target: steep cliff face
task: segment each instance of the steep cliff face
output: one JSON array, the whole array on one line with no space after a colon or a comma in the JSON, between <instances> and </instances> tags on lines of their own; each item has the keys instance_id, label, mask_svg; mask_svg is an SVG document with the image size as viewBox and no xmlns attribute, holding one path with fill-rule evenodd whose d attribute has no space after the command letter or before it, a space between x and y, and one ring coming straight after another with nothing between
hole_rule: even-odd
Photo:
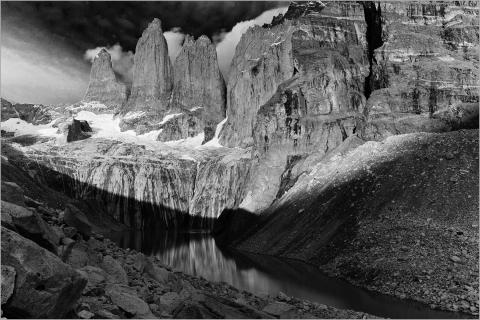
<instances>
[{"instance_id":1,"label":"steep cliff face","mask_svg":"<svg viewBox=\"0 0 480 320\"><path fill-rule=\"evenodd\" d=\"M230 134L233 142L243 144L246 140L240 141L243 133L252 136L255 153L258 159L247 198L242 205L245 209L256 212L269 206L276 196L280 183L280 177L285 168L288 157L321 151L325 154L358 130L361 126L362 114L366 100L364 94L365 79L369 73L368 48L366 38L366 24L362 5L355 3L328 3L324 6L318 3L297 4L292 3L284 17L277 18L274 24L259 29L277 40L272 43L266 42L272 47L288 48L283 67L291 71L275 82L276 77L265 76L275 91L266 92L254 83L256 78L244 72L242 79L253 92L249 97L260 95L265 102L257 100L257 105L247 100L249 96L247 93L236 93L236 99L245 104L243 112L252 117L253 127L249 127L244 124L244 119L228 115L230 123L238 122L236 126L241 127L239 133L234 125L225 128L224 139ZM238 60L245 64L249 57L242 52L241 42L237 48ZM247 32L244 42L249 44L247 49L254 47L259 40L250 38ZM280 63L279 55L275 54L271 59L276 63ZM236 79L234 65L230 80ZM233 104L228 105L237 112Z\"/></svg>"},{"instance_id":2,"label":"steep cliff face","mask_svg":"<svg viewBox=\"0 0 480 320\"><path fill-rule=\"evenodd\" d=\"M219 69L215 47L205 35L195 40L188 35L172 69L170 62L166 42L162 32L160 21L156 18L144 32L137 45L134 64L134 78L132 92L122 114L121 126L122 130L134 130L139 134L154 130L159 130L158 141L180 140L204 133L205 142L213 138L216 126L225 116L225 84Z\"/></svg>"},{"instance_id":3,"label":"steep cliff face","mask_svg":"<svg viewBox=\"0 0 480 320\"><path fill-rule=\"evenodd\" d=\"M218 217L224 208L236 208L240 202L249 168L249 154L243 150L214 149L201 151L187 155L189 151L172 149L163 151L146 150L144 146L99 139L89 139L62 146L52 146L47 149L43 147L25 148L17 156L13 156L8 160L22 165L35 176L54 188L81 199L94 199L102 202L107 212L119 222L138 228L153 224L168 228L177 227L187 227L192 225L210 227L213 219Z\"/></svg>"},{"instance_id":4,"label":"steep cliff face","mask_svg":"<svg viewBox=\"0 0 480 320\"><path fill-rule=\"evenodd\" d=\"M161 21L158 19L154 19L143 33L137 44L135 52L133 78L131 93L124 111L147 111L162 116L167 109L170 96L173 84L173 70L168 53L168 47L162 30Z\"/></svg>"},{"instance_id":5,"label":"steep cliff face","mask_svg":"<svg viewBox=\"0 0 480 320\"><path fill-rule=\"evenodd\" d=\"M99 102L115 110L120 108L125 102L127 98L127 89L125 85L117 81L115 74L112 67L111 56L105 49L102 49L95 58L91 67L90 80L88 87L82 102Z\"/></svg>"},{"instance_id":6,"label":"steep cliff face","mask_svg":"<svg viewBox=\"0 0 480 320\"><path fill-rule=\"evenodd\" d=\"M171 108L175 110L199 110L201 117L197 117L199 122L202 122L201 130L205 127L206 132L214 132L216 126L225 116L225 107L226 103L225 92L225 84L218 66L217 56L215 46L208 37L204 36L199 37L196 41L188 35L184 43L181 51L177 57L174 66L174 86L172 96ZM186 132L181 131L180 138L185 138L191 136Z\"/></svg>"},{"instance_id":7,"label":"steep cliff face","mask_svg":"<svg viewBox=\"0 0 480 320\"><path fill-rule=\"evenodd\" d=\"M227 115L228 119L221 134L221 144L228 146L245 146L253 144L252 133L256 118L256 114L260 106L267 102L276 91L279 85L293 76L294 70L292 52L291 35L293 31L290 21L270 28L264 28L257 26L250 28L242 37L236 48L235 54L232 61L227 86Z\"/></svg>"},{"instance_id":8,"label":"steep cliff face","mask_svg":"<svg viewBox=\"0 0 480 320\"><path fill-rule=\"evenodd\" d=\"M478 56L479 42L478 19L479 9L478 2L461 1L459 2L446 2L380 3L378 9L381 13L381 26L383 44L373 52L371 85L372 91L366 110L369 118L365 133L365 138L379 140L388 135L417 131L439 131L451 129L435 118L435 114L451 108L455 108L465 103L478 103Z\"/></svg>"}]
</instances>

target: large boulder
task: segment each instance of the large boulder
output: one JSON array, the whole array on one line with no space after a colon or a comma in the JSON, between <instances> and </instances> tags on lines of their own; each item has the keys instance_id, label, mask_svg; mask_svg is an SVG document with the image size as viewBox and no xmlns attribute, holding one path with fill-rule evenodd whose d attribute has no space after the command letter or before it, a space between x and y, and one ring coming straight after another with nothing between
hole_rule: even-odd
<instances>
[{"instance_id":1,"label":"large boulder","mask_svg":"<svg viewBox=\"0 0 480 320\"><path fill-rule=\"evenodd\" d=\"M13 318L62 318L70 311L82 292L87 282L83 277L70 267L61 261L58 257L29 240L8 229L2 227L1 234L2 245L1 250L2 265L11 266L16 272L14 293L2 308L5 316Z\"/></svg>"},{"instance_id":2,"label":"large boulder","mask_svg":"<svg viewBox=\"0 0 480 320\"><path fill-rule=\"evenodd\" d=\"M1 199L8 202L23 206L25 205L25 201L23 189L13 182L1 181Z\"/></svg>"},{"instance_id":3,"label":"large boulder","mask_svg":"<svg viewBox=\"0 0 480 320\"><path fill-rule=\"evenodd\" d=\"M71 227L75 227L81 234L87 237L90 237L92 230L92 225L85 214L75 206L71 204L67 204L65 207L64 215L63 219L66 224Z\"/></svg>"},{"instance_id":4,"label":"large boulder","mask_svg":"<svg viewBox=\"0 0 480 320\"><path fill-rule=\"evenodd\" d=\"M126 272L118 261L110 256L111 255L108 255L104 257L102 262L100 266L106 273L108 282L119 284L128 284L128 279L127 274Z\"/></svg>"},{"instance_id":5,"label":"large boulder","mask_svg":"<svg viewBox=\"0 0 480 320\"><path fill-rule=\"evenodd\" d=\"M73 119L71 124L68 125L67 134L67 142L82 140L89 138L91 135L92 130L90 126L87 121L83 120L79 120Z\"/></svg>"},{"instance_id":6,"label":"large boulder","mask_svg":"<svg viewBox=\"0 0 480 320\"><path fill-rule=\"evenodd\" d=\"M12 295L14 290L16 273L14 268L6 265L1 265L1 305L5 304Z\"/></svg>"},{"instance_id":7,"label":"large boulder","mask_svg":"<svg viewBox=\"0 0 480 320\"><path fill-rule=\"evenodd\" d=\"M97 267L87 265L89 266L84 267L76 270L84 277L88 280L87 284L83 291L84 294L88 295L95 292L95 290L102 286L106 283L108 275L105 271Z\"/></svg>"},{"instance_id":8,"label":"large boulder","mask_svg":"<svg viewBox=\"0 0 480 320\"><path fill-rule=\"evenodd\" d=\"M113 303L130 315L135 318L140 319L156 318L151 312L149 307L147 303L138 297L135 289L129 287L124 285L111 284L106 286L106 295L109 296Z\"/></svg>"},{"instance_id":9,"label":"large boulder","mask_svg":"<svg viewBox=\"0 0 480 320\"><path fill-rule=\"evenodd\" d=\"M45 221L41 217L37 212L15 204L4 201L1 201L2 207L1 205L2 225L3 225L18 232L25 237L35 242L46 249L55 253L60 240L57 235Z\"/></svg>"}]
</instances>

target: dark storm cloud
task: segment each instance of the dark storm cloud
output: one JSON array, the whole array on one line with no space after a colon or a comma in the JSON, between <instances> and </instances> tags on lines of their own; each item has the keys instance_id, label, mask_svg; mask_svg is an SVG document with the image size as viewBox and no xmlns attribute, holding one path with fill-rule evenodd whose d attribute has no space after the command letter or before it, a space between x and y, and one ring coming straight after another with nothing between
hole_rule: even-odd
<instances>
[{"instance_id":1,"label":"dark storm cloud","mask_svg":"<svg viewBox=\"0 0 480 320\"><path fill-rule=\"evenodd\" d=\"M97 51L104 47L111 53L113 66L120 80L130 83L132 75L133 55L137 41L148 24L155 17L161 18L172 61L181 48L185 33L197 37L205 33L217 43L217 51L222 72L226 74L235 46L241 35L249 25L268 23L272 15L278 13L278 6L287 6L285 2L101 2L94 1L78 2L9 2L1 1L1 33L2 37L1 82L2 97L10 98L18 102L26 102L50 104L55 103L73 103L81 99L88 84L90 64Z\"/></svg>"},{"instance_id":2,"label":"dark storm cloud","mask_svg":"<svg viewBox=\"0 0 480 320\"><path fill-rule=\"evenodd\" d=\"M124 50L134 50L137 41L144 29L153 18L157 17L161 19L164 31L179 27L184 32L197 37L205 33L209 38L221 32L230 30L237 22L252 19L259 15L266 10L286 4L278 2L240 2L236 1L186 2L172 2L168 1L156 2L100 2L95 1L77 2L8 2L2 1L2 19L10 20L14 19L20 21L24 19L32 20L35 24L51 33L67 39L71 39L71 44L80 50L100 46L110 46L119 43Z\"/></svg>"}]
</instances>

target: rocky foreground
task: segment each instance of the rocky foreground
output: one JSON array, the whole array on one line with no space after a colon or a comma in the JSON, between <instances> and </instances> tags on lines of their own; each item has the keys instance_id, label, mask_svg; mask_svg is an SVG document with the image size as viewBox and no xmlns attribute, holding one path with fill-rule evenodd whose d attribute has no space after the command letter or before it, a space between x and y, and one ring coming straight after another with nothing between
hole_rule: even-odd
<instances>
[{"instance_id":1,"label":"rocky foreground","mask_svg":"<svg viewBox=\"0 0 480 320\"><path fill-rule=\"evenodd\" d=\"M280 317L297 318L357 318L369 316L363 313L338 309L289 297L281 294L277 297L259 297L247 292L238 290L224 283L215 283L174 271L160 261L129 249L122 249L96 231L105 229L105 227L94 225L89 218L90 213L81 212L82 204L72 201L65 205L66 198L45 186L41 196L38 190L43 187L35 183L25 172L10 164L4 155L2 159L2 168L9 171L9 177L15 177L16 182L4 180L8 175L2 176L2 315L10 318L105 318L109 319L128 318L276 318Z\"/></svg>"}]
</instances>

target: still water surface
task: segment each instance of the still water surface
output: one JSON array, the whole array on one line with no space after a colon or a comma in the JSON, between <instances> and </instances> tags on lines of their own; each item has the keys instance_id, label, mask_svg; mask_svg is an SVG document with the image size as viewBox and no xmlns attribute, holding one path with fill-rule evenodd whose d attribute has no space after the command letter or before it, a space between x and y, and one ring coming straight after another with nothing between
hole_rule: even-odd
<instances>
[{"instance_id":1,"label":"still water surface","mask_svg":"<svg viewBox=\"0 0 480 320\"><path fill-rule=\"evenodd\" d=\"M463 318L468 315L434 310L422 304L398 299L385 295L373 293L351 285L343 281L327 277L317 268L299 261L287 259L281 259L269 256L252 254L218 247L213 236L203 232L186 232L168 233L160 231L127 231L110 236L120 247L134 249L145 254L159 257L163 263L170 265L175 269L191 275L200 276L211 281L224 281L239 289L245 290L257 294L264 294L277 295L280 291L291 296L337 307L361 311L383 317L396 318Z\"/></svg>"}]
</instances>

